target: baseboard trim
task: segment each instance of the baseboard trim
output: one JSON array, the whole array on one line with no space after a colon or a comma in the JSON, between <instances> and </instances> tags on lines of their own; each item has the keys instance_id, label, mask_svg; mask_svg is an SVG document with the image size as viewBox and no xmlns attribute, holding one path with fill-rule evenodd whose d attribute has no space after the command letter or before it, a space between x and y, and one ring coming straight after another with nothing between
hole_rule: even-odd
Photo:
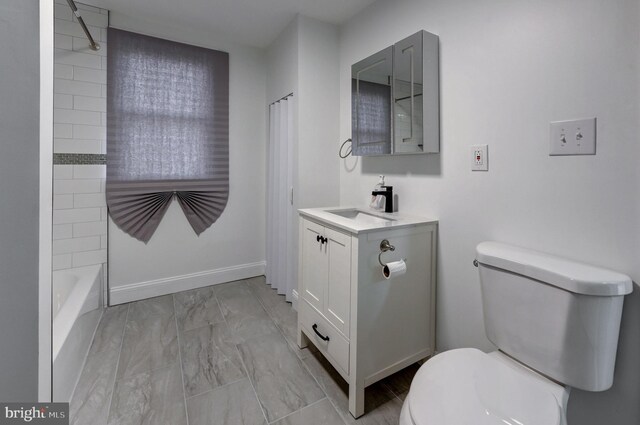
<instances>
[{"instance_id":1,"label":"baseboard trim","mask_svg":"<svg viewBox=\"0 0 640 425\"><path fill-rule=\"evenodd\" d=\"M159 279L114 287L110 289L110 305L115 305L192 289L264 275L266 262L262 261L260 262L250 263L189 274Z\"/></svg>"}]
</instances>

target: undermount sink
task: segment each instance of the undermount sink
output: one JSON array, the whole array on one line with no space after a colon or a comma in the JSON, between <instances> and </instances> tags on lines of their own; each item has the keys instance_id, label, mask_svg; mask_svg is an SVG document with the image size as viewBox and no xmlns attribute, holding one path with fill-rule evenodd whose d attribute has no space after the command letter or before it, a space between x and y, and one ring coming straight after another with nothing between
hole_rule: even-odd
<instances>
[{"instance_id":1,"label":"undermount sink","mask_svg":"<svg viewBox=\"0 0 640 425\"><path fill-rule=\"evenodd\" d=\"M389 223L396 220L395 219L379 216L366 211L360 209L354 208L353 209L337 210L327 210L327 212L352 220L357 223L370 224L384 224Z\"/></svg>"},{"instance_id":2,"label":"undermount sink","mask_svg":"<svg viewBox=\"0 0 640 425\"><path fill-rule=\"evenodd\" d=\"M302 216L318 223L355 234L380 231L384 230L386 231L415 226L427 223L437 223L437 220L408 215L401 215L396 212L392 213L377 212L366 207L348 206L340 206L338 207L332 207L300 209L299 212Z\"/></svg>"}]
</instances>

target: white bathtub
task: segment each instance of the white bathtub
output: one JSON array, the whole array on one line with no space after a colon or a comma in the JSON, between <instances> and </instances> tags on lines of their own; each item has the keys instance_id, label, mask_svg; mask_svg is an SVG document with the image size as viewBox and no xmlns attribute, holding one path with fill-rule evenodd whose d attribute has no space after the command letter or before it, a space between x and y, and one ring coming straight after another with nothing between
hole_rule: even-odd
<instances>
[{"instance_id":1,"label":"white bathtub","mask_svg":"<svg viewBox=\"0 0 640 425\"><path fill-rule=\"evenodd\" d=\"M95 265L86 267L63 270L53 272L53 339L53 401L60 402L69 402L77 383L103 311L101 300L102 282L102 265Z\"/></svg>"}]
</instances>

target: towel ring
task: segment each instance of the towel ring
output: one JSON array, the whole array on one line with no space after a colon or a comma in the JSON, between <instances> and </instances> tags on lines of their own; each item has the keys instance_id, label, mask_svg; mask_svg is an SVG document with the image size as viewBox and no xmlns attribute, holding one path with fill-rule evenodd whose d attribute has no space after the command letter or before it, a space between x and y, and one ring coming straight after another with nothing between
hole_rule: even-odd
<instances>
[{"instance_id":1,"label":"towel ring","mask_svg":"<svg viewBox=\"0 0 640 425\"><path fill-rule=\"evenodd\" d=\"M339 157L343 159L347 158L352 152L352 146L349 146L348 150L347 150L346 154L343 155L342 152L344 147L348 142L352 142L352 139L350 138L346 140L345 140L340 147L339 152Z\"/></svg>"}]
</instances>

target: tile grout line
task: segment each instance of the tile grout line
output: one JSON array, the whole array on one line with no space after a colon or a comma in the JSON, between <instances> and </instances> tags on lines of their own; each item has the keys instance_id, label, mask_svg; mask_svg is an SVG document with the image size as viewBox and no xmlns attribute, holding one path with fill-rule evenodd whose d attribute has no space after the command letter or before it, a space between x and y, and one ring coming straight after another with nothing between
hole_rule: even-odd
<instances>
[{"instance_id":1,"label":"tile grout line","mask_svg":"<svg viewBox=\"0 0 640 425\"><path fill-rule=\"evenodd\" d=\"M139 372L134 373L134 374L122 376L119 380L132 379L141 375L148 374L152 374L158 371L171 368L171 367L175 367L175 362L174 360L174 364L169 363L150 369Z\"/></svg>"},{"instance_id":2,"label":"tile grout line","mask_svg":"<svg viewBox=\"0 0 640 425\"><path fill-rule=\"evenodd\" d=\"M347 423L340 413L338 409L334 403L328 395L319 381L306 364L306 363L296 355L304 368L315 381L319 387L325 395L329 402L345 424ZM254 294L272 320L276 326L281 332L284 338L288 341L281 328L279 327L262 301L259 296L256 295L251 286L250 287L254 293ZM405 402L400 398L398 394L389 387L387 383L381 382L384 388L393 396L392 399L394 398L398 399L401 403ZM270 291L274 289L265 283L265 285L269 286ZM295 411L285 416L285 417L295 413ZM306 408L306 406L298 410ZM292 343L297 345L297 342ZM315 402L310 405L316 404Z\"/></svg>"},{"instance_id":3,"label":"tile grout line","mask_svg":"<svg viewBox=\"0 0 640 425\"><path fill-rule=\"evenodd\" d=\"M285 334L284 330L277 324L273 316L267 308L259 296L256 295L253 289L249 286L251 292L261 305L276 328L284 339L288 346L291 351L294 351L290 348L293 346L300 350L298 346L296 341L290 341ZM295 351L294 355L298 360L304 367L304 363ZM311 376L315 379L308 369L304 368ZM322 392L327 396L324 390L319 386ZM274 289L268 285L270 290ZM281 294L276 294L279 296Z\"/></svg>"},{"instance_id":4,"label":"tile grout line","mask_svg":"<svg viewBox=\"0 0 640 425\"><path fill-rule=\"evenodd\" d=\"M345 425L346 422L335 405L334 403L328 395L324 388L319 381L306 364L300 357L296 355L296 357L303 367L316 383L318 387L325 395L329 402L336 412ZM257 295L256 297L278 329L288 343L288 340L278 325L276 324L271 315L260 298ZM268 286L270 290L274 290L271 286L264 283ZM297 341L292 343L297 346ZM296 411L296 412L305 408L306 406ZM294 411L290 414L296 413ZM250 286L251 291L253 291Z\"/></svg>"},{"instance_id":5,"label":"tile grout line","mask_svg":"<svg viewBox=\"0 0 640 425\"><path fill-rule=\"evenodd\" d=\"M269 310L264 303L261 298L257 295L256 296L255 291L248 284L251 294L256 298L280 333L290 347L292 343L294 345L297 347L297 343L295 341L291 342L286 336L283 329L280 327ZM265 285L269 286L270 291L274 289L265 283ZM294 353L299 360L300 358ZM279 297L281 295L276 293Z\"/></svg>"},{"instance_id":6,"label":"tile grout line","mask_svg":"<svg viewBox=\"0 0 640 425\"><path fill-rule=\"evenodd\" d=\"M302 365L309 374L314 380L323 393L325 393L325 397L329 400L329 402L336 412L344 424L346 425L347 423L331 398L330 398L325 390L323 385L320 385L320 383L318 379L312 372L305 362L301 360Z\"/></svg>"},{"instance_id":7,"label":"tile grout line","mask_svg":"<svg viewBox=\"0 0 640 425\"><path fill-rule=\"evenodd\" d=\"M192 328L186 329L184 329L180 332L184 333L182 334L200 330L203 328L223 324L227 324L223 321L216 321L214 322L209 322L203 325Z\"/></svg>"},{"instance_id":8,"label":"tile grout line","mask_svg":"<svg viewBox=\"0 0 640 425\"><path fill-rule=\"evenodd\" d=\"M175 305L175 294L171 294L174 311L174 322L176 329L176 334L178 349L178 359L182 384L182 388L185 412L186 424L189 425L189 419L187 405L187 401L185 385L182 356L181 352L180 333L178 327L177 315Z\"/></svg>"},{"instance_id":9,"label":"tile grout line","mask_svg":"<svg viewBox=\"0 0 640 425\"><path fill-rule=\"evenodd\" d=\"M404 403L404 402L394 390L385 382L381 382L382 385L396 398L402 403Z\"/></svg>"},{"instance_id":10,"label":"tile grout line","mask_svg":"<svg viewBox=\"0 0 640 425\"><path fill-rule=\"evenodd\" d=\"M325 400L329 400L328 399L327 395L319 400L316 401L312 403L297 410L287 414L267 424L272 425L296 413L298 413Z\"/></svg>"},{"instance_id":11,"label":"tile grout line","mask_svg":"<svg viewBox=\"0 0 640 425\"><path fill-rule=\"evenodd\" d=\"M131 303L127 303L127 311L125 317L124 325L122 330L120 347L118 353L118 358L116 363L114 380L111 389L108 403L107 416L105 423L108 424L111 411L116 384L118 380L117 375L123 346L126 329L129 319L129 314L131 307Z\"/></svg>"},{"instance_id":12,"label":"tile grout line","mask_svg":"<svg viewBox=\"0 0 640 425\"><path fill-rule=\"evenodd\" d=\"M291 415L320 402L327 399L332 407L345 425L346 423L327 394L311 371L306 366L302 360L293 352L294 356L302 367L312 378L324 395L321 399L300 408L288 414L269 422L259 397L251 379L250 379L247 367L242 357L238 346L241 344L234 344L238 355L245 371L246 377L224 385L203 392L189 397L190 398L201 395L240 381L247 378L260 407L266 424L273 424ZM257 300L269 318L276 327L279 333L287 343L288 350L291 350L291 346L282 329L278 326L269 310L266 307L263 301L256 293L252 286L247 283L247 279L240 280L249 290L252 297ZM214 297L222 315L224 323L231 329L223 312L217 292Z\"/></svg>"},{"instance_id":13,"label":"tile grout line","mask_svg":"<svg viewBox=\"0 0 640 425\"><path fill-rule=\"evenodd\" d=\"M381 382L387 379L391 376L387 377L380 381L390 392L404 404L405 400L401 399L400 397L401 393L396 393L392 387L386 382ZM415 373L411 379L412 382L415 375ZM407 391L403 391L403 393L407 392L408 394L408 389ZM434 356L429 356L430 359ZM417 363L418 365L420 361L418 361ZM423 363L418 367L421 367ZM410 367L409 365L407 368ZM416 373L417 375L417 370Z\"/></svg>"},{"instance_id":14,"label":"tile grout line","mask_svg":"<svg viewBox=\"0 0 640 425\"><path fill-rule=\"evenodd\" d=\"M218 324L225 324L226 326L226 321L222 312L222 310L217 298L216 292L214 290L212 299L214 298L222 319L222 321L206 321L204 324L190 328L183 328L181 331L179 328L179 332L186 333L202 329L202 328L207 327L214 326ZM209 286L182 291L175 294L179 294L185 292L197 291L197 290L209 288L213 288L217 285L211 285ZM175 302L174 304L174 310L175 308ZM189 396L189 398L193 396Z\"/></svg>"},{"instance_id":15,"label":"tile grout line","mask_svg":"<svg viewBox=\"0 0 640 425\"><path fill-rule=\"evenodd\" d=\"M113 393L115 389L116 382L119 380L128 380L140 375L147 374L151 374L159 370L168 369L175 366L175 364L168 364L162 365L152 369L146 370L129 375L124 375L118 379L117 373L119 366L121 358L122 349L124 344L124 335L126 330L126 326L128 323L135 322L141 319L130 319L130 314L131 306L135 303L144 300L137 300L126 303L128 306L124 329L120 347L120 351L118 357L118 361L116 365L116 376L114 380L114 385L111 393L111 397L109 409L109 414L111 409L111 405L113 402ZM160 317L160 314L148 316L149 317ZM175 311L174 314L175 317Z\"/></svg>"},{"instance_id":16,"label":"tile grout line","mask_svg":"<svg viewBox=\"0 0 640 425\"><path fill-rule=\"evenodd\" d=\"M266 307L262 300L256 295L251 287L249 287L251 291L254 296L262 306L265 311L280 333L287 343L290 350L292 345L300 351L302 350L297 346L297 341L289 341L284 332L274 319L272 315ZM294 352L295 357L302 363L305 364L300 357ZM270 290L275 290L269 285L265 283L266 287L268 285ZM309 373L313 378L313 374L310 373L307 368L305 368ZM321 386L319 386L322 391L324 392ZM276 294L279 296L281 294ZM325 395L326 397L326 392Z\"/></svg>"},{"instance_id":17,"label":"tile grout line","mask_svg":"<svg viewBox=\"0 0 640 425\"><path fill-rule=\"evenodd\" d=\"M236 350L244 369L247 376L247 378L255 396L262 413L265 420L265 423L269 424L265 410L263 407L254 385L250 377L249 376L248 370L239 350L238 345L237 343L235 346Z\"/></svg>"},{"instance_id":18,"label":"tile grout line","mask_svg":"<svg viewBox=\"0 0 640 425\"><path fill-rule=\"evenodd\" d=\"M325 390L318 380L307 366L305 362L294 352L294 355L304 370L308 371L307 372L316 383L319 389L322 391L326 398L334 409L344 424L346 424L346 422ZM251 286L248 285L252 293L259 302L263 307L269 317L276 326L279 331L287 343L289 343L289 341L284 334L284 333L276 323L272 316L260 298L256 295ZM285 416L285 417L302 410L303 409L309 406L309 405L301 408ZM310 404L312 405L322 400L322 399ZM270 290L273 290L270 285L268 285ZM293 342L297 346L297 342ZM291 349L290 345L286 344L290 347L288 348ZM277 420L284 419L283 418Z\"/></svg>"},{"instance_id":19,"label":"tile grout line","mask_svg":"<svg viewBox=\"0 0 640 425\"><path fill-rule=\"evenodd\" d=\"M241 378L227 383L223 385L218 386L214 388L210 388L206 390L196 394L188 396L185 398L188 400L196 397L201 396L207 393L218 390L237 383L243 380L248 380L248 377L245 376Z\"/></svg>"},{"instance_id":20,"label":"tile grout line","mask_svg":"<svg viewBox=\"0 0 640 425\"><path fill-rule=\"evenodd\" d=\"M270 423L269 422L266 413L258 396L257 392L249 375L248 370L243 359L238 346L240 344L234 344L238 356L245 372L246 377L251 387L257 402L260 408L264 418L266 424ZM215 295L216 302L221 313L222 317L230 332L234 332L230 328L221 306L218 295L216 290ZM245 280L242 281L245 282Z\"/></svg>"}]
</instances>

